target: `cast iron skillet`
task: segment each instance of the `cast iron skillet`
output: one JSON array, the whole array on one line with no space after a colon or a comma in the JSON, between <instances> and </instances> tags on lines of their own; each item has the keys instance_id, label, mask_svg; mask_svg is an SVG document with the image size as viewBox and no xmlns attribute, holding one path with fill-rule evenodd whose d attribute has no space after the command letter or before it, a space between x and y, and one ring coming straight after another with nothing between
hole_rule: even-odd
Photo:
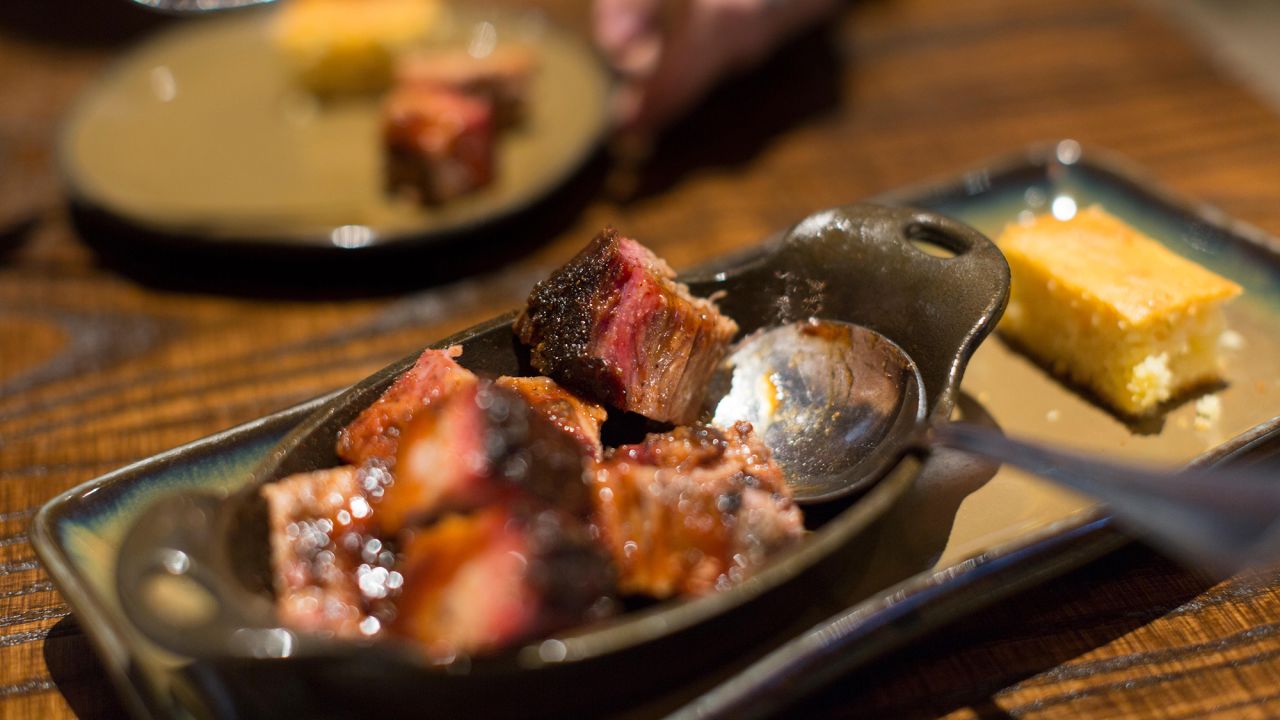
<instances>
[{"instance_id":1,"label":"cast iron skillet","mask_svg":"<svg viewBox=\"0 0 1280 720\"><path fill-rule=\"evenodd\" d=\"M144 513L124 541L117 569L118 596L131 621L157 645L194 661L180 669L177 686L187 703L220 715L366 715L396 712L441 716L507 713L534 716L614 709L725 660L824 598L835 597L858 580L867 552L856 540L913 482L922 460L914 455L879 458L886 471L872 478L856 500L805 508L811 536L738 587L698 599L666 602L534 643L493 658L462 658L446 666L431 666L408 645L389 640L365 644L333 641L280 628L271 603L265 512L256 489L290 474L341 464L334 451L335 434L415 362L417 352L346 390L307 419L271 452L244 489L228 498L186 493L161 501ZM1002 313L1010 284L1008 266L995 246L975 230L944 216L911 209L853 205L814 214L750 253L682 277L696 295L720 293L719 306L739 323L743 333L814 316L864 325L891 338L918 364L926 396L906 403L897 423L919 426L950 415L966 362ZM531 374L524 352L510 330L513 312L431 345L462 345L461 364L482 375ZM176 575L203 590L203 612L179 623L148 599L147 584ZM924 252L922 243L955 254L952 258Z\"/></svg>"}]
</instances>

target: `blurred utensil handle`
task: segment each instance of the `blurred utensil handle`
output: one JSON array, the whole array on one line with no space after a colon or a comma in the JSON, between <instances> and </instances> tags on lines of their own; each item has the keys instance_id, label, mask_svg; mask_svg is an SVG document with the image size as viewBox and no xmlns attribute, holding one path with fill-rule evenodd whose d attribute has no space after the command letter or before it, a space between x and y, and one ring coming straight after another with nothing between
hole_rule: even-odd
<instances>
[{"instance_id":1,"label":"blurred utensil handle","mask_svg":"<svg viewBox=\"0 0 1280 720\"><path fill-rule=\"evenodd\" d=\"M1008 463L1102 501L1124 528L1185 563L1223 577L1246 567L1273 566L1280 558L1280 482L1274 467L1219 466L1190 468L1179 471L1163 471L1125 465L1013 438L985 428L960 423L935 426L931 435L931 442Z\"/></svg>"}]
</instances>

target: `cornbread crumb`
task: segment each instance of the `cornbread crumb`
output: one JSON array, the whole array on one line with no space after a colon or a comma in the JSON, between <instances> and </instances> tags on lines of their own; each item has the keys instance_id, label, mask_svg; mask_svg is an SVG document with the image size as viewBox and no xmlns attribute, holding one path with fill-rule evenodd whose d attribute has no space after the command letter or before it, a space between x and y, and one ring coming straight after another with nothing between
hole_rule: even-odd
<instances>
[{"instance_id":1,"label":"cornbread crumb","mask_svg":"<svg viewBox=\"0 0 1280 720\"><path fill-rule=\"evenodd\" d=\"M1046 420L1049 422L1057 422L1060 418L1060 411L1056 409L1050 409L1046 414Z\"/></svg>"},{"instance_id":2,"label":"cornbread crumb","mask_svg":"<svg viewBox=\"0 0 1280 720\"><path fill-rule=\"evenodd\" d=\"M1221 417L1222 409L1220 397L1216 394L1204 395L1196 401L1194 426L1195 430L1203 431L1211 429L1217 425Z\"/></svg>"},{"instance_id":3,"label":"cornbread crumb","mask_svg":"<svg viewBox=\"0 0 1280 720\"><path fill-rule=\"evenodd\" d=\"M1139 404L1148 406L1157 404L1166 400L1170 397L1174 377L1169 367L1169 357L1167 352L1156 356L1148 356L1134 367L1126 388Z\"/></svg>"},{"instance_id":4,"label":"cornbread crumb","mask_svg":"<svg viewBox=\"0 0 1280 720\"><path fill-rule=\"evenodd\" d=\"M1241 334L1229 329L1223 332L1219 338L1219 345L1220 349L1231 351L1242 350L1245 346L1245 339Z\"/></svg>"},{"instance_id":5,"label":"cornbread crumb","mask_svg":"<svg viewBox=\"0 0 1280 720\"><path fill-rule=\"evenodd\" d=\"M385 89L391 82L394 58L397 53L425 38L435 22L440 9L437 0L292 0L283 5L275 19L274 38L277 46L293 67L301 84L310 91L322 95L369 93Z\"/></svg>"},{"instance_id":6,"label":"cornbread crumb","mask_svg":"<svg viewBox=\"0 0 1280 720\"><path fill-rule=\"evenodd\" d=\"M1007 226L997 241L1009 262L1013 280L1008 307L999 327L1001 334L1059 375L1088 388L1121 415L1137 418L1155 412L1161 403L1194 386L1217 380L1222 375L1218 351L1225 328L1222 306L1241 292L1241 287L1176 254L1095 205L1082 210L1066 221L1042 214L1029 222L1021 219Z\"/></svg>"}]
</instances>

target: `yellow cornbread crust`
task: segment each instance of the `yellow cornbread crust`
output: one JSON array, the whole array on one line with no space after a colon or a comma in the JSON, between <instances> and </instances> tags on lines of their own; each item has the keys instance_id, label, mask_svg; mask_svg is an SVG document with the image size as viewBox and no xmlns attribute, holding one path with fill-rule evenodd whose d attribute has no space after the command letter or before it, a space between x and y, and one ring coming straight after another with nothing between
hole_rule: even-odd
<instances>
[{"instance_id":1,"label":"yellow cornbread crust","mask_svg":"<svg viewBox=\"0 0 1280 720\"><path fill-rule=\"evenodd\" d=\"M1217 339L1226 328L1221 306L1242 292L1240 286L1180 256L1097 206L1088 207L1066 221L1046 214L1008 225L996 242L1008 260L1012 275L1010 300L998 330L1015 345L1057 374L1089 389L1121 415L1138 418L1154 413L1165 400L1222 378Z\"/></svg>"}]
</instances>

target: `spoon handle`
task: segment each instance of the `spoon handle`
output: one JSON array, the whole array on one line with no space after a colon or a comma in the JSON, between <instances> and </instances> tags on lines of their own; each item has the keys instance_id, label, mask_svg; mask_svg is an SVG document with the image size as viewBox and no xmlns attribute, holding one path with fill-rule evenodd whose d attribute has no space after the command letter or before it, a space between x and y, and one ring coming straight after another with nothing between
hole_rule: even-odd
<instances>
[{"instance_id":1,"label":"spoon handle","mask_svg":"<svg viewBox=\"0 0 1280 720\"><path fill-rule=\"evenodd\" d=\"M1166 471L1152 470L1109 462L1007 436L995 430L967 424L940 424L931 430L930 443L954 448L1010 464L1103 501L1122 524L1154 545L1196 567L1223 575L1248 566L1275 564L1280 554L1280 472L1256 467L1235 466Z\"/></svg>"}]
</instances>

